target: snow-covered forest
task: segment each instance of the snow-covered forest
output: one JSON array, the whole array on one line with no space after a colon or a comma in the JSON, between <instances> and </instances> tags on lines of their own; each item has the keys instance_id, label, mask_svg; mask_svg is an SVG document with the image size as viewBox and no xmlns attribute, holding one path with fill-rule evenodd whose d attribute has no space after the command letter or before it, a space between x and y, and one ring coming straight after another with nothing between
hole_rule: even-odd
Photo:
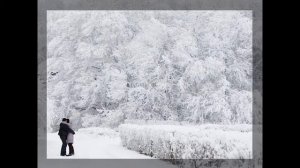
<instances>
[{"instance_id":1,"label":"snow-covered forest","mask_svg":"<svg viewBox=\"0 0 300 168\"><path fill-rule=\"evenodd\" d=\"M232 158L251 158L252 146L252 37L252 11L143 11L136 10L132 11L47 11L47 133L57 133L62 117L70 118L73 128L82 132L86 129L93 128L107 128L119 131L123 146L148 155L166 158ZM175 125L185 125L189 130L196 130L195 139L172 141L174 137L187 137L190 132L184 132L184 127L174 136L174 131L169 125L163 130L145 126L151 124L156 125L162 124ZM192 144L200 150L195 153L189 152L183 148L178 149L175 157L172 145ZM167 157L166 151L160 153L163 146L152 146L152 142L156 144L155 137L158 145L169 145L166 150L172 149ZM204 155L200 149L206 151L207 145L212 145L212 152ZM149 138L139 143L134 137ZM170 139L159 135L173 133ZM237 147L223 151L230 144ZM239 125L235 129L233 125ZM243 148L239 152L238 147ZM159 152L155 153L155 147ZM144 145L144 149L139 148Z\"/></svg>"},{"instance_id":2,"label":"snow-covered forest","mask_svg":"<svg viewBox=\"0 0 300 168\"><path fill-rule=\"evenodd\" d=\"M51 132L57 131L57 126L62 117L69 117L76 128L99 126L105 126L116 127L127 119L148 120L161 120L182 121L199 124L204 123L232 124L241 123L252 124L252 11L67 11L48 11L47 18L47 130Z\"/></svg>"}]
</instances>

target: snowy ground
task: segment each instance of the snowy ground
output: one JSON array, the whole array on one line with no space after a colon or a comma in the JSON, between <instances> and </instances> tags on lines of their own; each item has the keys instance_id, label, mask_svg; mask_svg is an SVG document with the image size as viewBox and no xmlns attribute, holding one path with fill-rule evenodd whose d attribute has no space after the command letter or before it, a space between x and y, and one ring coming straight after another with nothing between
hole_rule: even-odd
<instances>
[{"instance_id":1,"label":"snowy ground","mask_svg":"<svg viewBox=\"0 0 300 168\"><path fill-rule=\"evenodd\" d=\"M119 137L118 133L112 130L104 128L86 128L78 130L74 136L74 145L75 155L70 157L64 157L60 156L61 141L57 133L47 133L47 158L50 159L154 159L150 157L139 153L134 151L129 150L122 146L120 137ZM67 148L67 154L68 152L68 146Z\"/></svg>"},{"instance_id":2,"label":"snowy ground","mask_svg":"<svg viewBox=\"0 0 300 168\"><path fill-rule=\"evenodd\" d=\"M157 158L164 159L169 159L173 158L182 159L235 159L239 158L250 159L252 158L252 125L221 125L207 124L199 126L185 125L147 125L123 124L118 128L119 132L108 128L92 127L79 129L74 136L74 140L75 156L67 157L60 156L61 141L57 133L47 133L47 158L50 159L153 159Z\"/></svg>"}]
</instances>

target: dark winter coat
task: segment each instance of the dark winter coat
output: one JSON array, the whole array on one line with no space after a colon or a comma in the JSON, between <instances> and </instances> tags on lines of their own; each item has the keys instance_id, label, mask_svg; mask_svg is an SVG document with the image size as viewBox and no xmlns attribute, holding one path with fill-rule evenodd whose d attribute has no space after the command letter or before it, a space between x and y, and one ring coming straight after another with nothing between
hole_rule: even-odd
<instances>
[{"instance_id":1,"label":"dark winter coat","mask_svg":"<svg viewBox=\"0 0 300 168\"><path fill-rule=\"evenodd\" d=\"M58 134L59 136L63 136L67 137L69 133L75 134L75 132L71 129L67 123L63 122L60 123L60 128Z\"/></svg>"}]
</instances>

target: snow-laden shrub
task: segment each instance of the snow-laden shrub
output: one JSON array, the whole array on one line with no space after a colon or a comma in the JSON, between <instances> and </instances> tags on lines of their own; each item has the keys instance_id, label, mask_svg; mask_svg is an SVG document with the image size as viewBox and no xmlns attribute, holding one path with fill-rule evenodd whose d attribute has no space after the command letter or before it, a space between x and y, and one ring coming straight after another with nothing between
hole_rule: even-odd
<instances>
[{"instance_id":1,"label":"snow-laden shrub","mask_svg":"<svg viewBox=\"0 0 300 168\"><path fill-rule=\"evenodd\" d=\"M100 135L101 136L105 137L106 138L111 138L115 137L114 138L118 136L118 133L114 130L110 128L100 127L91 127L87 128L81 129L78 130L78 134L81 134L86 135L90 138L96 137Z\"/></svg>"},{"instance_id":2,"label":"snow-laden shrub","mask_svg":"<svg viewBox=\"0 0 300 168\"><path fill-rule=\"evenodd\" d=\"M251 125L237 125L235 129L231 126L221 125L209 125L191 126L169 125L146 125L126 124L122 124L119 128L120 135L123 146L127 147L128 149L137 151L144 154L157 158L164 159L252 159L252 134Z\"/></svg>"},{"instance_id":3,"label":"snow-laden shrub","mask_svg":"<svg viewBox=\"0 0 300 168\"><path fill-rule=\"evenodd\" d=\"M187 124L186 122L182 122L170 120L137 120L131 119L127 119L123 121L125 122L123 123L128 124L132 124L147 125L178 125Z\"/></svg>"},{"instance_id":4,"label":"snow-laden shrub","mask_svg":"<svg viewBox=\"0 0 300 168\"><path fill-rule=\"evenodd\" d=\"M80 128L82 127L82 121L80 112L76 111L72 111L74 112L71 112L67 118L71 119L70 120L71 126L74 131L76 131Z\"/></svg>"},{"instance_id":5,"label":"snow-laden shrub","mask_svg":"<svg viewBox=\"0 0 300 168\"><path fill-rule=\"evenodd\" d=\"M82 127L85 128L90 127L94 127L101 126L101 117L102 116L98 115L85 114L82 118L81 116L82 122Z\"/></svg>"},{"instance_id":6,"label":"snow-laden shrub","mask_svg":"<svg viewBox=\"0 0 300 168\"><path fill-rule=\"evenodd\" d=\"M105 126L107 126L111 128L115 128L119 126L120 124L124 122L124 113L122 111L116 110L115 111L111 111L111 112L107 114L107 116L104 120L104 122L103 120Z\"/></svg>"}]
</instances>

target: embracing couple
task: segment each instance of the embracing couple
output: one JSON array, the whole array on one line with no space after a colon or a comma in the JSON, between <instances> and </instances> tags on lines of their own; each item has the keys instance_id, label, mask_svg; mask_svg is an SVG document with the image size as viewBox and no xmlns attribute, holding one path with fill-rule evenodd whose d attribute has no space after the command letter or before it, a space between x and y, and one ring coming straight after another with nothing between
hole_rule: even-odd
<instances>
[{"instance_id":1,"label":"embracing couple","mask_svg":"<svg viewBox=\"0 0 300 168\"><path fill-rule=\"evenodd\" d=\"M73 135L76 133L71 129L70 124L70 120L65 118L63 118L61 123L60 124L60 128L58 134L59 135L62 142L61 152L60 155L63 156L70 156L74 155L74 149L72 143L73 145ZM67 144L69 147L69 153L70 154L66 155L66 150Z\"/></svg>"}]
</instances>

